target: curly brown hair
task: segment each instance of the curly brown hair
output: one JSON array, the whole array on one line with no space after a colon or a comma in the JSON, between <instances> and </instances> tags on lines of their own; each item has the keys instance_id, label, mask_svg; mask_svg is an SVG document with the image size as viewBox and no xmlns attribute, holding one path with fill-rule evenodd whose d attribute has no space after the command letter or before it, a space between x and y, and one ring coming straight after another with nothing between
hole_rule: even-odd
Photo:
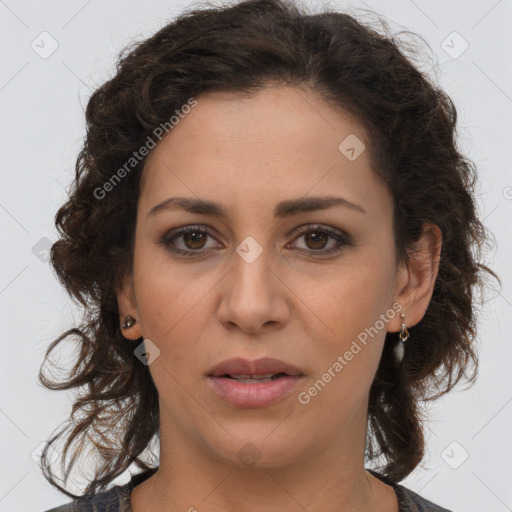
<instances>
[{"instance_id":1,"label":"curly brown hair","mask_svg":"<svg viewBox=\"0 0 512 512\"><path fill-rule=\"evenodd\" d=\"M131 273L136 215L141 176L147 157L141 158L114 184L112 178L126 163L186 101L209 91L254 92L271 84L297 85L319 93L324 100L355 115L369 133L371 158L375 172L385 180L394 199L394 234L398 258L404 262L427 221L440 227L443 241L439 269L431 302L422 320L410 330L411 337L400 369L394 363L392 351L397 333L387 333L381 360L369 395L367 457L371 461L385 460L381 471L395 482L407 476L423 460L424 448L420 402L436 398L453 388L463 376L472 384L477 374L475 290L483 291L488 276L499 277L481 261L483 247L492 247L492 237L477 216L474 193L476 166L458 151L456 139L456 109L451 99L412 63L413 52L391 34L384 19L385 34L345 13L330 11L312 14L290 0L249 0L230 6L211 6L189 9L146 40L129 45L118 56L116 75L91 95L86 110L87 134L77 160L75 178L67 201L58 210L54 221L61 237L51 247L51 265L70 296L83 310L82 324L63 333L48 348L38 378L49 389L74 389L78 391L67 426L50 439L42 455L44 476L68 496L76 497L57 482L49 460L48 448L64 435L67 441L61 454L61 469L70 450L74 449L65 473L66 480L88 441L98 461L95 475L84 493L93 495L134 463L145 470L154 467L144 460L144 453L159 436L158 393L147 367L134 354L134 348L121 334L116 292L124 277ZM43 371L52 351L68 336L78 342L79 354L70 374L60 381L48 379ZM105 195L107 181L113 190Z\"/></svg>"}]
</instances>

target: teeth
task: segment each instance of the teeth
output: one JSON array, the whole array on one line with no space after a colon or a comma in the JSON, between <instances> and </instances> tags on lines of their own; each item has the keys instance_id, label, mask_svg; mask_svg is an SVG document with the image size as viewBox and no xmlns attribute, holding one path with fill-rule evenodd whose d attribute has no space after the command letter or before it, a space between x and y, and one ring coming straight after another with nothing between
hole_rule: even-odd
<instances>
[{"instance_id":1,"label":"teeth","mask_svg":"<svg viewBox=\"0 0 512 512\"><path fill-rule=\"evenodd\" d=\"M270 377L271 377L275 374L272 373L268 373L270 374L254 376L250 375L240 375L234 374L236 375L229 375L233 378L240 379L264 379Z\"/></svg>"},{"instance_id":2,"label":"teeth","mask_svg":"<svg viewBox=\"0 0 512 512\"><path fill-rule=\"evenodd\" d=\"M285 375L282 373L272 374L268 373L270 374L256 376L246 375L229 375L228 377L243 383L254 383L269 382L278 378Z\"/></svg>"},{"instance_id":3,"label":"teeth","mask_svg":"<svg viewBox=\"0 0 512 512\"><path fill-rule=\"evenodd\" d=\"M273 380L271 377L267 377L269 378L237 378L233 379L243 383L254 383L269 382Z\"/></svg>"}]
</instances>

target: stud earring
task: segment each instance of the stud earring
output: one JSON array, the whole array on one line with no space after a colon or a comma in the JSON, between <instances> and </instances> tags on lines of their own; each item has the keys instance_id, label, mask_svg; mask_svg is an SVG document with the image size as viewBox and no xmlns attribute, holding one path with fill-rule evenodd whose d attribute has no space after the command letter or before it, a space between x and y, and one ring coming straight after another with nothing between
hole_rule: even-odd
<instances>
[{"instance_id":1,"label":"stud earring","mask_svg":"<svg viewBox=\"0 0 512 512\"><path fill-rule=\"evenodd\" d=\"M401 330L399 334L399 340L394 348L394 356L397 363L401 363L403 359L404 351L404 346L405 342L409 337L409 333L406 327L405 322L405 315L402 313L400 316L402 321L401 326Z\"/></svg>"},{"instance_id":2,"label":"stud earring","mask_svg":"<svg viewBox=\"0 0 512 512\"><path fill-rule=\"evenodd\" d=\"M134 326L137 320L130 315L128 315L125 319L124 323L122 325L122 329L128 329Z\"/></svg>"}]
</instances>

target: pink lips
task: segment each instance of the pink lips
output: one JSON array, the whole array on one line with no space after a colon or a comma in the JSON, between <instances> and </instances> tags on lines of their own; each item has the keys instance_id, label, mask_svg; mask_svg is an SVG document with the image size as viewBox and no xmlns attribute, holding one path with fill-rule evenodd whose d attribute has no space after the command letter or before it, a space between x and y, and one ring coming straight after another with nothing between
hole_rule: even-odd
<instances>
[{"instance_id":1,"label":"pink lips","mask_svg":"<svg viewBox=\"0 0 512 512\"><path fill-rule=\"evenodd\" d=\"M295 366L273 358L264 358L253 361L241 358L235 358L226 360L212 368L207 375L209 383L216 394L225 401L238 407L249 408L266 407L288 396L304 377L303 373ZM233 376L242 376L250 378L269 374L283 374L274 380L261 382L245 382L237 380Z\"/></svg>"}]
</instances>

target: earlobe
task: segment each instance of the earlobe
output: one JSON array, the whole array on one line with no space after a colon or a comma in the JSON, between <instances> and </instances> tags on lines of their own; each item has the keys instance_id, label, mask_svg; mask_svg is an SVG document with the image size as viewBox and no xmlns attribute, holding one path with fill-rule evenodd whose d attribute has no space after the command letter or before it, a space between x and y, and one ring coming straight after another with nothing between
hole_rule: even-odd
<instances>
[{"instance_id":1,"label":"earlobe","mask_svg":"<svg viewBox=\"0 0 512 512\"><path fill-rule=\"evenodd\" d=\"M140 324L138 320L138 314L136 306L135 297L132 280L130 276L123 280L123 284L117 289L117 299L119 314L119 319L121 331L124 337L131 340L137 340L142 336Z\"/></svg>"},{"instance_id":2,"label":"earlobe","mask_svg":"<svg viewBox=\"0 0 512 512\"><path fill-rule=\"evenodd\" d=\"M407 323L409 327L416 325L423 317L429 305L433 292L439 269L442 240L441 229L436 225L430 222L423 225L423 231L421 236L408 253L407 267L402 267L398 277L401 281L395 300L403 306L401 311L407 318ZM390 325L390 332L400 331L400 324L398 320Z\"/></svg>"},{"instance_id":3,"label":"earlobe","mask_svg":"<svg viewBox=\"0 0 512 512\"><path fill-rule=\"evenodd\" d=\"M121 323L121 328L123 336L128 339L133 340L138 340L141 336L140 326L135 318L128 314L124 319L122 325Z\"/></svg>"}]
</instances>

